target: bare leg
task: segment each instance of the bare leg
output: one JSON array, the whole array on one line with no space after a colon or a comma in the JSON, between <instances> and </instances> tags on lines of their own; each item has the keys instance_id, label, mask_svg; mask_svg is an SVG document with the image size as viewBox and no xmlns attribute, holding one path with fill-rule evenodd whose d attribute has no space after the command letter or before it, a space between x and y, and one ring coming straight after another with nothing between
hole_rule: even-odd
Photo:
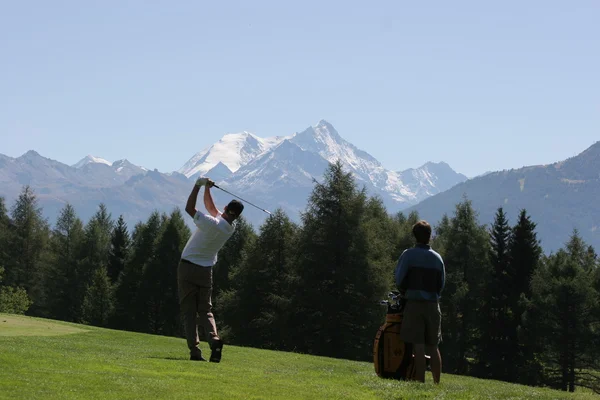
<instances>
[{"instance_id":1,"label":"bare leg","mask_svg":"<svg viewBox=\"0 0 600 400\"><path fill-rule=\"evenodd\" d=\"M440 380L442 363L441 359L441 355L437 346L427 346L427 351L431 358L430 360L431 364L431 370L433 377L434 383L439 384Z\"/></svg>"},{"instance_id":2,"label":"bare leg","mask_svg":"<svg viewBox=\"0 0 600 400\"><path fill-rule=\"evenodd\" d=\"M413 344L415 357L414 361L415 365L415 380L422 382L425 382L425 369L426 365L425 352L425 344Z\"/></svg>"}]
</instances>

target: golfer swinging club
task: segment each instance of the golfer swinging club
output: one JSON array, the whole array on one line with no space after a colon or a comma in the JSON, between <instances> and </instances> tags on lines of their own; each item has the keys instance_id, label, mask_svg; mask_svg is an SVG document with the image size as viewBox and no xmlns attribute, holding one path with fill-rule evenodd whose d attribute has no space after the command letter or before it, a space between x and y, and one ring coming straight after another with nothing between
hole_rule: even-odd
<instances>
[{"instance_id":1,"label":"golfer swinging club","mask_svg":"<svg viewBox=\"0 0 600 400\"><path fill-rule=\"evenodd\" d=\"M198 324L197 319L198 315L211 349L210 362L220 363L223 343L219 336L212 311L211 295L212 291L212 268L217 261L218 252L234 232L235 227L233 223L243 211L244 205L236 200L232 200L221 213L215 206L209 189L216 184L208 178L202 177L197 179L194 187L188 198L185 210L193 219L197 228L188 241L182 253L177 273L179 302L183 318L187 343L190 353L190 360L199 361L207 361L202 356L202 352L199 347ZM200 212L195 208L199 191L201 186L205 187L203 199L205 207L210 215Z\"/></svg>"}]
</instances>

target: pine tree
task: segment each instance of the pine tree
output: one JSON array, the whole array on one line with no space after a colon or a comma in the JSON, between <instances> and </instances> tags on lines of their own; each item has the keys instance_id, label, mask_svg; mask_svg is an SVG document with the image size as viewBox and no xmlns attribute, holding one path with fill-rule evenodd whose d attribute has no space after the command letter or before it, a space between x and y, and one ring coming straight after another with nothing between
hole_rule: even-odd
<instances>
[{"instance_id":1,"label":"pine tree","mask_svg":"<svg viewBox=\"0 0 600 400\"><path fill-rule=\"evenodd\" d=\"M297 273L299 282L294 305L297 317L293 340L299 350L321 355L365 360L371 356L373 328L381 323L381 308L378 301L387 289L388 276L377 274L377 270L370 261L369 246L366 235L364 221L366 202L366 189L357 190L351 174L343 172L342 164L338 161L326 170L324 184L317 184L310 197L306 212L302 213L303 227L299 237Z\"/></svg>"},{"instance_id":2,"label":"pine tree","mask_svg":"<svg viewBox=\"0 0 600 400\"><path fill-rule=\"evenodd\" d=\"M530 283L533 275L538 264L542 253L542 249L535 230L537 225L533 222L525 210L521 210L519 215L517 224L514 226L509 247L511 263L509 269L509 278L512 279L512 286L518 295L523 294L529 299L531 292Z\"/></svg>"},{"instance_id":3,"label":"pine tree","mask_svg":"<svg viewBox=\"0 0 600 400\"><path fill-rule=\"evenodd\" d=\"M145 332L164 335L176 336L181 334L179 312L179 307L177 287L177 268L181 253L190 235L189 229L185 224L180 209L175 209L167 219L163 221L162 227L156 242L156 250L153 256L145 265L138 293L136 299L140 305L139 314L142 318L138 326Z\"/></svg>"},{"instance_id":4,"label":"pine tree","mask_svg":"<svg viewBox=\"0 0 600 400\"><path fill-rule=\"evenodd\" d=\"M389 216L381 198L377 197L371 197L367 201L363 218L363 224L369 249L368 251L370 264L373 270L376 275L381 275L386 277L386 290L395 289L394 272L399 255L404 249L398 249L398 243L402 243L402 239L393 233L397 231L399 218L395 220ZM418 220L418 213L410 213L409 221L413 216ZM402 230L406 231L407 221L402 226ZM382 311L381 318L384 318L385 310L381 308Z\"/></svg>"},{"instance_id":5,"label":"pine tree","mask_svg":"<svg viewBox=\"0 0 600 400\"><path fill-rule=\"evenodd\" d=\"M8 253L11 240L10 239L12 224L8 215L6 207L4 198L0 196L0 265L6 265L9 258L9 254Z\"/></svg>"},{"instance_id":6,"label":"pine tree","mask_svg":"<svg viewBox=\"0 0 600 400\"><path fill-rule=\"evenodd\" d=\"M142 278L144 267L148 261L154 257L156 241L160 233L163 220L158 212L154 211L145 223L139 223L135 226L132 237L131 253L123 271L120 275L117 282L115 293L115 310L113 318L111 320L111 326L118 329L142 331L145 322L139 315L139 310L135 308L141 303L136 299Z\"/></svg>"},{"instance_id":7,"label":"pine tree","mask_svg":"<svg viewBox=\"0 0 600 400\"><path fill-rule=\"evenodd\" d=\"M111 241L110 242L113 225L110 214L105 205L101 203L97 211L92 217L85 227L84 236L77 267L77 280L79 284L78 292L75 294L76 304L82 306L88 287L93 284L93 280L97 281L98 277L97 270L102 269L106 270L108 265ZM79 315L74 316L76 320L82 320L81 309Z\"/></svg>"},{"instance_id":8,"label":"pine tree","mask_svg":"<svg viewBox=\"0 0 600 400\"><path fill-rule=\"evenodd\" d=\"M444 214L437 225L432 233L431 244L432 248L436 249L437 252L443 256L445 253L445 249L449 247L448 238L449 234L451 225L450 224L450 219L447 214Z\"/></svg>"},{"instance_id":9,"label":"pine tree","mask_svg":"<svg viewBox=\"0 0 600 400\"><path fill-rule=\"evenodd\" d=\"M412 232L412 228L419 220L419 213L415 211L411 211L407 217L401 212L397 213L392 219L392 227L389 232L391 232L384 236L391 238L394 245L392 249L391 256L393 260L398 261L399 255L405 250L414 246L415 240ZM393 270L391 275L392 283L392 290L396 286L393 282Z\"/></svg>"},{"instance_id":10,"label":"pine tree","mask_svg":"<svg viewBox=\"0 0 600 400\"><path fill-rule=\"evenodd\" d=\"M127 226L122 215L120 215L116 225L112 230L110 251L108 265L108 275L112 284L116 283L122 271L124 270L126 261L129 255L131 241L127 227Z\"/></svg>"},{"instance_id":11,"label":"pine tree","mask_svg":"<svg viewBox=\"0 0 600 400\"><path fill-rule=\"evenodd\" d=\"M524 209L520 211L517 224L513 227L509 247L510 260L506 276L508 282L506 286L506 304L513 316L506 323L509 347L506 356L506 362L514 367L508 369L508 380L512 382L531 383L535 378L539 369L531 352L534 346L535 336L523 330L523 315L527 299L531 298L531 283L532 277L539 264L542 251L535 229L536 225Z\"/></svg>"},{"instance_id":12,"label":"pine tree","mask_svg":"<svg viewBox=\"0 0 600 400\"><path fill-rule=\"evenodd\" d=\"M280 208L270 215L260 229L260 233L241 264L232 270L231 289L222 292L217 306L223 320L222 332L227 332L228 340L239 344L281 350L293 350L288 340L288 329L292 324L293 314L290 309L291 299L290 295L293 282L293 264L295 259L296 239L298 228Z\"/></svg>"},{"instance_id":13,"label":"pine tree","mask_svg":"<svg viewBox=\"0 0 600 400\"><path fill-rule=\"evenodd\" d=\"M483 377L501 380L508 380L509 371L515 366L507 362L507 354L510 350L507 346L509 334L507 330L511 313L508 307L507 296L512 282L507 279L507 272L510 260L508 247L511 237L511 229L508 223L507 216L501 206L496 213L494 222L490 234L490 247L489 258L491 265L490 280L486 283L486 287L480 321L481 325L481 340L479 344L479 360L478 374Z\"/></svg>"},{"instance_id":14,"label":"pine tree","mask_svg":"<svg viewBox=\"0 0 600 400\"><path fill-rule=\"evenodd\" d=\"M49 233L48 222L42 217L42 210L39 206L35 193L29 186L25 186L15 203L12 210L12 217L13 227L8 250L8 259L5 266L6 274L6 285L24 288L33 302L29 313L36 315L44 315L44 297L43 284L45 271L42 262L42 258L46 249Z\"/></svg>"},{"instance_id":15,"label":"pine tree","mask_svg":"<svg viewBox=\"0 0 600 400\"><path fill-rule=\"evenodd\" d=\"M86 324L105 327L108 323L110 317L112 313L114 304L113 299L111 283L108 277L106 268L102 266L94 270L92 277L91 282L86 291L83 302L82 307L81 321Z\"/></svg>"},{"instance_id":16,"label":"pine tree","mask_svg":"<svg viewBox=\"0 0 600 400\"><path fill-rule=\"evenodd\" d=\"M489 242L488 233L485 227L478 224L477 215L470 200L465 198L462 202L456 205L455 215L449 222L449 226L442 226L443 238L439 238L447 245L442 255L446 266L446 286L442 294L441 305L443 320L443 341L440 348L444 362L444 368L455 373L465 374L469 372L470 366L466 358L475 358L477 354L476 344L479 339L478 333L479 323L478 318L485 317L480 314L485 287L485 283L488 279L490 269L488 257L489 251Z\"/></svg>"},{"instance_id":17,"label":"pine tree","mask_svg":"<svg viewBox=\"0 0 600 400\"><path fill-rule=\"evenodd\" d=\"M78 301L76 294L82 292L79 287L83 284L78 281L77 262L81 249L84 234L82 221L77 217L74 208L68 203L61 211L50 239L50 249L51 255L48 275L44 286L47 294L49 312L51 317L59 320L74 321L78 313Z\"/></svg>"},{"instance_id":18,"label":"pine tree","mask_svg":"<svg viewBox=\"0 0 600 400\"><path fill-rule=\"evenodd\" d=\"M534 273L532 284L532 299L527 313L528 321L535 333L537 342L543 344L543 351L538 353L546 367L547 383L562 390L574 392L576 385L590 386L589 371L598 367L593 346L597 344L597 327L600 304L598 293L595 289L593 279L594 265L585 265L591 260L586 257L587 250L577 232L574 232L566 246L566 250L562 249L549 257L545 261Z\"/></svg>"}]
</instances>

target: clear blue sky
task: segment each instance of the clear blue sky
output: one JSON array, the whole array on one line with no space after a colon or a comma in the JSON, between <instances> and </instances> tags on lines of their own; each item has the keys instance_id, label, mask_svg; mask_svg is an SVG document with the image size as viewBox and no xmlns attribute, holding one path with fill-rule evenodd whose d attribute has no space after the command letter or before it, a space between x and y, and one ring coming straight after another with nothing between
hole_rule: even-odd
<instances>
[{"instance_id":1,"label":"clear blue sky","mask_svg":"<svg viewBox=\"0 0 600 400\"><path fill-rule=\"evenodd\" d=\"M262 137L291 134L325 119L332 123L343 137L380 160L386 168L397 170L418 166L428 161L445 161L458 171L471 176L488 171L556 161L578 154L600 138L600 1L506 1L296 1L58 1L4 1L0 7L0 153L15 157L30 149L71 165L89 153L113 161L124 157L134 163L165 172L178 169L195 153L227 133L248 130Z\"/></svg>"}]
</instances>

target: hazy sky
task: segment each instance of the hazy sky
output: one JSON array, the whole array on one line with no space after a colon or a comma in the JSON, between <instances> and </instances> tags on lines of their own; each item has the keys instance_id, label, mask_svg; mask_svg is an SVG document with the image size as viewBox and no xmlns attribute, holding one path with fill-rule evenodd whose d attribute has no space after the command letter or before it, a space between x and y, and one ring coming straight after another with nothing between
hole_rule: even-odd
<instances>
[{"instance_id":1,"label":"hazy sky","mask_svg":"<svg viewBox=\"0 0 600 400\"><path fill-rule=\"evenodd\" d=\"M397 170L416 167L428 161L445 161L458 171L470 176L488 171L556 161L573 156L600 139L600 1L484 1L270 1L16 1L0 0L0 153L15 157L32 148L45 156L71 165L89 153L112 161L126 157L133 163L167 172L180 168L194 153L218 140L223 134L247 130L263 137L292 134L325 119L335 126L342 137L379 159L386 168Z\"/></svg>"}]
</instances>

